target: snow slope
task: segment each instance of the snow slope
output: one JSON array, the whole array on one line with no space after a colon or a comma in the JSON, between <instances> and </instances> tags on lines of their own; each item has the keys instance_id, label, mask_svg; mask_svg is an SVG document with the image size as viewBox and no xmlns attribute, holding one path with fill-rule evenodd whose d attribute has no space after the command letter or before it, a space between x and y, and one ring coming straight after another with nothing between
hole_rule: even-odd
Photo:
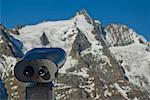
<instances>
[{"instance_id":1,"label":"snow slope","mask_svg":"<svg viewBox=\"0 0 150 100\"><path fill-rule=\"evenodd\" d=\"M128 77L130 82L138 86L139 87L141 87L141 89L145 89L149 91L150 93L150 52L146 51L147 46L143 44L137 43L136 43L129 45L125 46L111 47L109 48L117 60L119 63L120 61L121 66L124 68L126 76Z\"/></svg>"},{"instance_id":2,"label":"snow slope","mask_svg":"<svg viewBox=\"0 0 150 100\"><path fill-rule=\"evenodd\" d=\"M76 16L69 20L59 21L49 21L40 23L36 25L28 25L24 27L19 30L20 35L10 34L14 37L19 40L23 43L23 52L25 53L33 48L42 47L59 47L64 49L67 53L67 59L65 65L61 68L60 72L63 73L65 73L66 69L67 69L73 66L78 63L78 61L74 59L73 60L71 56L69 56L72 48L72 45L78 32L78 30L82 31L84 34L88 39L88 41L89 41L94 45L98 44L98 42L95 38L93 34L92 36L91 30L92 31L94 27L90 24L88 23L83 14L77 14ZM47 45L46 46L42 45L40 38L41 37L44 32L50 43Z\"/></svg>"}]
</instances>

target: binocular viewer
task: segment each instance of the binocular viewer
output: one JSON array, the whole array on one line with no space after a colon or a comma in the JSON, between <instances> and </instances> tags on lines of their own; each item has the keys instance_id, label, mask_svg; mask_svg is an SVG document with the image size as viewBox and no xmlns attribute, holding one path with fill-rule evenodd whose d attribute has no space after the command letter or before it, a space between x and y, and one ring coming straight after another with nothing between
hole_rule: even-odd
<instances>
[{"instance_id":1,"label":"binocular viewer","mask_svg":"<svg viewBox=\"0 0 150 100\"><path fill-rule=\"evenodd\" d=\"M56 78L58 74L58 71L64 64L66 60L66 54L64 50L60 48L36 48L27 52L24 56L16 65L14 69L14 74L17 79L22 82L31 82L46 83L50 82Z\"/></svg>"}]
</instances>

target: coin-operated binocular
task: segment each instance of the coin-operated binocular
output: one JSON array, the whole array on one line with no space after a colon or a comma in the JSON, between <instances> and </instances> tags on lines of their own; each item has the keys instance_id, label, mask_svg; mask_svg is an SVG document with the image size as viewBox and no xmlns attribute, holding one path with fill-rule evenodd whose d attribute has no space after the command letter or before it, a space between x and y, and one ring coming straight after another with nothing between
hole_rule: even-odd
<instances>
[{"instance_id":1,"label":"coin-operated binocular","mask_svg":"<svg viewBox=\"0 0 150 100\"><path fill-rule=\"evenodd\" d=\"M33 87L27 87L26 95L26 99L30 100L35 99L48 100L52 100L54 99L52 91L52 81L56 78L58 74L58 70L63 66L66 60L66 54L64 50L60 48L36 48L27 52L23 58L17 63L14 69L14 74L17 79L22 82L29 83L37 83L37 85ZM45 95L48 94L50 95Z\"/></svg>"}]
</instances>

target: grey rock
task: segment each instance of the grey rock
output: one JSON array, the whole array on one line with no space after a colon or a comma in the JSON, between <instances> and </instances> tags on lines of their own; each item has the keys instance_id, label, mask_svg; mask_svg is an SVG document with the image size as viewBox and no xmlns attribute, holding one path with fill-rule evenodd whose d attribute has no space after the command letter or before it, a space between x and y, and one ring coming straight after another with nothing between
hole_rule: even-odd
<instances>
[{"instance_id":1,"label":"grey rock","mask_svg":"<svg viewBox=\"0 0 150 100\"><path fill-rule=\"evenodd\" d=\"M2 54L9 56L13 56L12 49L9 43L6 38L5 38L3 34L4 34L4 29L0 29L0 42L1 40L0 45L0 56L4 55Z\"/></svg>"},{"instance_id":2,"label":"grey rock","mask_svg":"<svg viewBox=\"0 0 150 100\"><path fill-rule=\"evenodd\" d=\"M85 35L78 29L78 32L75 40L73 44L72 43L72 47L71 54L70 55L75 58L79 57L81 52L86 49L90 47L91 45L91 44L87 39Z\"/></svg>"},{"instance_id":3,"label":"grey rock","mask_svg":"<svg viewBox=\"0 0 150 100\"><path fill-rule=\"evenodd\" d=\"M43 32L42 36L40 37L41 43L41 44L45 46L49 44L50 43L45 33Z\"/></svg>"},{"instance_id":4,"label":"grey rock","mask_svg":"<svg viewBox=\"0 0 150 100\"><path fill-rule=\"evenodd\" d=\"M110 24L106 26L104 30L106 33L106 40L108 44L108 46L122 46L130 44L137 42L141 43L145 43L145 39L137 34L134 30L130 28L125 25L117 24Z\"/></svg>"},{"instance_id":5,"label":"grey rock","mask_svg":"<svg viewBox=\"0 0 150 100\"><path fill-rule=\"evenodd\" d=\"M150 43L147 43L147 46L146 51L150 52Z\"/></svg>"}]
</instances>

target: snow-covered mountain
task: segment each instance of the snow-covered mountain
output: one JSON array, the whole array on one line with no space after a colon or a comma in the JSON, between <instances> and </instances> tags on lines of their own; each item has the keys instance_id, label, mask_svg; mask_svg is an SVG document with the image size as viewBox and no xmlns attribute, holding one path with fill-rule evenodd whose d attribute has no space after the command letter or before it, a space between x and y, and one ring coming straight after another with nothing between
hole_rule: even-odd
<instances>
[{"instance_id":1,"label":"snow-covered mountain","mask_svg":"<svg viewBox=\"0 0 150 100\"><path fill-rule=\"evenodd\" d=\"M107 34L106 33L106 37L105 35L108 46L122 46L134 43L145 43L146 41L143 37L136 33L133 29L129 28L127 27L129 26L118 24L110 24L106 26L104 30Z\"/></svg>"},{"instance_id":2,"label":"snow-covered mountain","mask_svg":"<svg viewBox=\"0 0 150 100\"><path fill-rule=\"evenodd\" d=\"M26 25L19 28L9 29L2 29L0 36L6 40L5 48L1 49L4 51L7 46L12 52L8 54L1 52L1 59L0 66L3 77L1 76L8 92L9 98L15 99L24 97L24 86L14 78L12 72L14 64L17 60L14 56L18 55L20 56L24 53L33 48L38 47L58 47L62 48L66 51L67 55L67 59L65 64L59 71L59 76L55 83L55 88L56 98L59 100L106 100L122 100L126 99L131 100L146 100L150 99L150 88L149 90L150 80L149 78L150 74L150 57L149 44L144 38L139 35L133 30L124 25L116 24L110 24L103 28L102 24L98 21L92 19L85 10L81 10L83 11L78 12L74 17L68 20L58 21L50 21L42 22L38 24L34 25ZM9 59L13 63L9 67ZM6 78L4 74L9 74ZM10 71L5 71L5 69L9 69Z\"/></svg>"}]
</instances>

